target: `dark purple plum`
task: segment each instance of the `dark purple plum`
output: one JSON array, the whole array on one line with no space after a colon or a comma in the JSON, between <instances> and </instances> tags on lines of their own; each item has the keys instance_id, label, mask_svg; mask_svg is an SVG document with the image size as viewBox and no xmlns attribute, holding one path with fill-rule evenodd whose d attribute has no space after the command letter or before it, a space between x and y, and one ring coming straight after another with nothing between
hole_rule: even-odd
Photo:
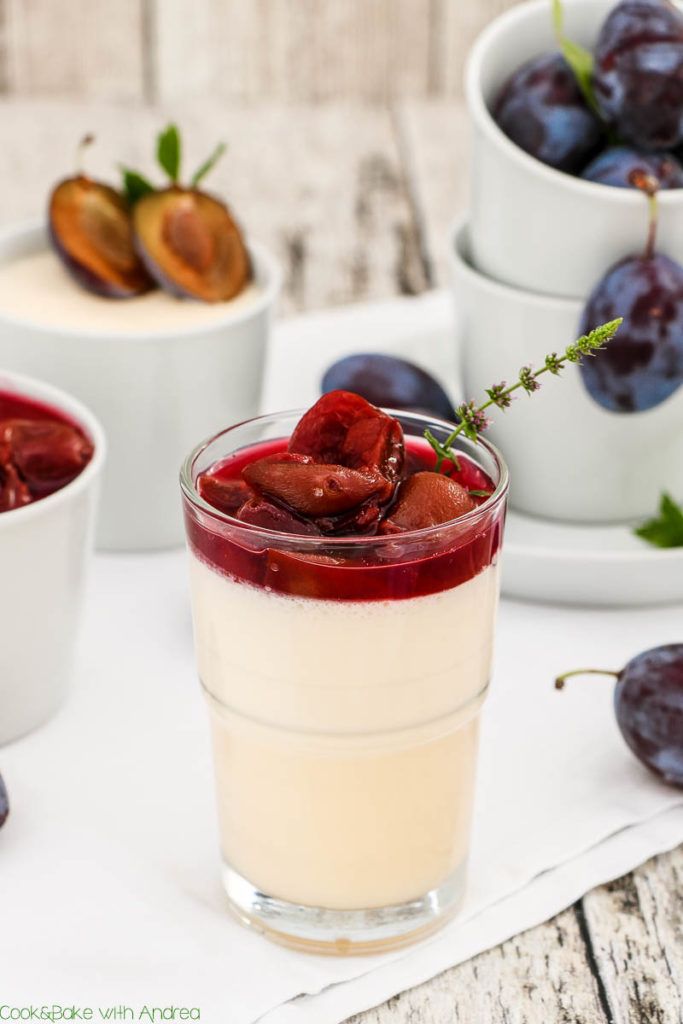
<instances>
[{"instance_id":1,"label":"dark purple plum","mask_svg":"<svg viewBox=\"0 0 683 1024\"><path fill-rule=\"evenodd\" d=\"M503 87L493 107L494 119L503 132L523 150L551 167L570 173L579 173L600 148L604 138L603 126L589 108L572 71L560 52L540 56L526 63L511 76Z\"/></svg>"},{"instance_id":2,"label":"dark purple plum","mask_svg":"<svg viewBox=\"0 0 683 1024\"><path fill-rule=\"evenodd\" d=\"M683 266L654 250L657 223L656 182L646 177L634 176L634 183L649 195L651 218L647 243L643 255L626 257L612 267L594 289L583 312L581 330L583 334L609 319L624 318L615 340L608 346L581 363L579 367L585 386L595 401L610 411L624 413L639 412L654 408L672 395L683 384Z\"/></svg>"},{"instance_id":3,"label":"dark purple plum","mask_svg":"<svg viewBox=\"0 0 683 1024\"><path fill-rule=\"evenodd\" d=\"M655 180L659 190L669 190L683 187L683 166L675 155L667 153L646 153L627 146L615 146L607 149L597 157L586 167L581 175L585 180L621 188L637 188L634 176L647 176Z\"/></svg>"},{"instance_id":4,"label":"dark purple plum","mask_svg":"<svg viewBox=\"0 0 683 1024\"><path fill-rule=\"evenodd\" d=\"M3 780L2 776L0 776L0 828L2 827L7 819L9 812L9 801L6 787Z\"/></svg>"},{"instance_id":5,"label":"dark purple plum","mask_svg":"<svg viewBox=\"0 0 683 1024\"><path fill-rule=\"evenodd\" d=\"M601 114L621 140L647 150L670 150L683 139L683 13L667 0L621 0L606 19L596 45L593 83L595 95Z\"/></svg>"},{"instance_id":6,"label":"dark purple plum","mask_svg":"<svg viewBox=\"0 0 683 1024\"><path fill-rule=\"evenodd\" d=\"M455 410L443 387L426 371L410 362L393 356L367 353L351 355L341 359L328 368L323 377L322 393L338 390L356 392L372 404L381 407L423 412L451 421L456 419Z\"/></svg>"},{"instance_id":7,"label":"dark purple plum","mask_svg":"<svg viewBox=\"0 0 683 1024\"><path fill-rule=\"evenodd\" d=\"M683 787L683 642L656 647L632 658L621 672L585 670L592 673L616 676L617 680L614 697L614 708L620 730L629 748L642 763L668 783ZM568 677L583 673L579 671L565 674L556 680L556 686L561 689Z\"/></svg>"}]
</instances>

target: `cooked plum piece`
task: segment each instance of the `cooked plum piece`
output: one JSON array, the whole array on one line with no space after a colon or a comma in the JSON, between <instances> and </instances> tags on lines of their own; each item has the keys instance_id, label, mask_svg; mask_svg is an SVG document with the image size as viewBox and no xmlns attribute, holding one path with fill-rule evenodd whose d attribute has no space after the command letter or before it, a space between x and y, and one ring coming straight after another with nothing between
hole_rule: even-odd
<instances>
[{"instance_id":1,"label":"cooked plum piece","mask_svg":"<svg viewBox=\"0 0 683 1024\"><path fill-rule=\"evenodd\" d=\"M311 456L316 462L344 466L353 469L377 469L394 485L399 478L403 467L404 457L403 433L400 423L372 405L359 395L350 392L337 390L324 395L300 420L290 439L289 452Z\"/></svg>"},{"instance_id":2,"label":"cooked plum piece","mask_svg":"<svg viewBox=\"0 0 683 1024\"><path fill-rule=\"evenodd\" d=\"M252 491L244 481L233 479L222 479L203 472L198 478L197 483L198 493L204 500L217 509L229 515L235 515L246 501L252 496Z\"/></svg>"},{"instance_id":3,"label":"cooked plum piece","mask_svg":"<svg viewBox=\"0 0 683 1024\"><path fill-rule=\"evenodd\" d=\"M288 510L261 497L254 497L245 502L238 512L236 517L241 521L262 528L297 535L319 535L320 531L314 523L301 519Z\"/></svg>"},{"instance_id":4,"label":"cooked plum piece","mask_svg":"<svg viewBox=\"0 0 683 1024\"><path fill-rule=\"evenodd\" d=\"M339 360L329 367L323 377L321 390L325 393L340 389L355 392L376 406L426 413L452 421L456 415L449 397L436 379L420 367L406 360L389 355L368 353L350 355Z\"/></svg>"},{"instance_id":5,"label":"cooked plum piece","mask_svg":"<svg viewBox=\"0 0 683 1024\"><path fill-rule=\"evenodd\" d=\"M476 507L476 503L465 488L447 476L429 471L415 473L400 485L396 502L382 526L381 531L387 533L410 531L437 525L459 518Z\"/></svg>"},{"instance_id":6,"label":"cooked plum piece","mask_svg":"<svg viewBox=\"0 0 683 1024\"><path fill-rule=\"evenodd\" d=\"M9 457L34 498L40 498L63 487L78 476L93 455L93 445L75 426L50 420L35 420L13 419L0 422L0 447L9 452Z\"/></svg>"},{"instance_id":7,"label":"cooked plum piece","mask_svg":"<svg viewBox=\"0 0 683 1024\"><path fill-rule=\"evenodd\" d=\"M31 503L33 497L28 487L19 475L15 466L10 461L0 465L0 512L4 512L19 508Z\"/></svg>"},{"instance_id":8,"label":"cooked plum piece","mask_svg":"<svg viewBox=\"0 0 683 1024\"><path fill-rule=\"evenodd\" d=\"M248 465L243 471L244 480L257 491L270 497L309 518L333 517L357 508L373 497L378 501L385 501L391 496L392 486L385 476L376 468L355 470L341 465L334 465L314 462L313 457L289 453L280 453L262 458Z\"/></svg>"},{"instance_id":9,"label":"cooked plum piece","mask_svg":"<svg viewBox=\"0 0 683 1024\"><path fill-rule=\"evenodd\" d=\"M80 285L91 292L109 298L129 298L143 293L155 286L135 250L130 211L125 199L115 189L81 175L60 182L52 192L49 203L49 234L56 252L66 268Z\"/></svg>"},{"instance_id":10,"label":"cooked plum piece","mask_svg":"<svg viewBox=\"0 0 683 1024\"><path fill-rule=\"evenodd\" d=\"M133 225L137 250L149 273L162 288L179 297L219 303L233 298L245 287L251 276L250 259L240 230L224 203L198 190L174 185L166 189L146 194L136 204L133 210Z\"/></svg>"}]
</instances>

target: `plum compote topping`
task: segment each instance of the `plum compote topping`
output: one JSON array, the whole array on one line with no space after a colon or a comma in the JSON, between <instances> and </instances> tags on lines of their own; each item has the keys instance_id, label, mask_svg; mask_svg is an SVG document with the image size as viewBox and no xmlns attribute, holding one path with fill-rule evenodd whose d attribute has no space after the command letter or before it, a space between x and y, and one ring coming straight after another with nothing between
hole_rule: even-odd
<instances>
[{"instance_id":1,"label":"plum compote topping","mask_svg":"<svg viewBox=\"0 0 683 1024\"><path fill-rule=\"evenodd\" d=\"M246 523L293 534L344 536L398 533L452 521L477 507L494 489L490 480L477 465L464 457L456 464L445 463L440 474L435 472L435 452L423 442L413 439L407 453L400 423L353 392L335 391L324 395L299 421L285 449L285 440L251 451L251 458L242 462L233 458L199 475L197 482L198 494L214 507Z\"/></svg>"},{"instance_id":2,"label":"plum compote topping","mask_svg":"<svg viewBox=\"0 0 683 1024\"><path fill-rule=\"evenodd\" d=\"M57 413L32 400L17 396L0 394L0 512L16 509L47 496L65 486L78 476L92 458L93 446L78 427L58 417Z\"/></svg>"}]
</instances>

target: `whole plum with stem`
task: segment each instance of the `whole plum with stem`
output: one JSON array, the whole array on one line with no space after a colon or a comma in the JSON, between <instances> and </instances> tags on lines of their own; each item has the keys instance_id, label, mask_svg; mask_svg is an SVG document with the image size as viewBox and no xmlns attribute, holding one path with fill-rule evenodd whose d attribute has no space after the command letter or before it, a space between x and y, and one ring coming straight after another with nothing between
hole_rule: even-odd
<instances>
[{"instance_id":1,"label":"whole plum with stem","mask_svg":"<svg viewBox=\"0 0 683 1024\"><path fill-rule=\"evenodd\" d=\"M600 32L596 46L593 85L597 103L602 115L621 140L649 150L665 150L673 148L683 139L683 13L669 0L621 0L608 16Z\"/></svg>"},{"instance_id":2,"label":"whole plum with stem","mask_svg":"<svg viewBox=\"0 0 683 1024\"><path fill-rule=\"evenodd\" d=\"M631 750L644 765L668 783L683 787L683 643L675 643L654 648L636 656L620 671L589 669L577 670L563 674L556 679L556 687L561 690L570 677L587 674L611 675L617 679L614 696L614 707L618 725L624 739Z\"/></svg>"},{"instance_id":3,"label":"whole plum with stem","mask_svg":"<svg viewBox=\"0 0 683 1024\"><path fill-rule=\"evenodd\" d=\"M571 173L579 173L600 148L604 137L603 126L588 105L572 69L560 52L540 55L524 64L505 83L493 107L494 119L503 132L524 151L549 166Z\"/></svg>"},{"instance_id":4,"label":"whole plum with stem","mask_svg":"<svg viewBox=\"0 0 683 1024\"><path fill-rule=\"evenodd\" d=\"M669 190L683 187L683 165L675 155L668 153L649 153L627 146L614 146L607 149L593 160L584 170L581 176L585 180L621 188L635 188L634 179L638 176L647 176L655 181L659 190Z\"/></svg>"},{"instance_id":5,"label":"whole plum with stem","mask_svg":"<svg viewBox=\"0 0 683 1024\"><path fill-rule=\"evenodd\" d=\"M596 402L611 412L632 413L652 409L668 399L683 383L683 266L655 250L657 220L656 181L634 175L633 182L649 195L650 207L650 225L646 247L641 255L627 257L612 267L594 289L584 310L581 327L584 332L606 320L621 316L623 324L614 342L581 365L580 370L586 388Z\"/></svg>"}]
</instances>

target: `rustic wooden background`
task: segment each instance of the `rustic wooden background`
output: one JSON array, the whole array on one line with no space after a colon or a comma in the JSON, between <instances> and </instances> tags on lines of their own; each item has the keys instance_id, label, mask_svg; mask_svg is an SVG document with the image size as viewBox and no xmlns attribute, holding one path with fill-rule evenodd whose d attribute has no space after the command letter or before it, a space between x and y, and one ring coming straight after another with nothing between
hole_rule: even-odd
<instances>
[{"instance_id":1,"label":"rustic wooden background","mask_svg":"<svg viewBox=\"0 0 683 1024\"><path fill-rule=\"evenodd\" d=\"M398 97L433 98L460 94L464 58L473 38L490 19L517 0L0 0L0 92L12 96L45 96L122 101L164 102L208 93L233 102L273 101L313 102L350 99L379 103Z\"/></svg>"}]
</instances>

